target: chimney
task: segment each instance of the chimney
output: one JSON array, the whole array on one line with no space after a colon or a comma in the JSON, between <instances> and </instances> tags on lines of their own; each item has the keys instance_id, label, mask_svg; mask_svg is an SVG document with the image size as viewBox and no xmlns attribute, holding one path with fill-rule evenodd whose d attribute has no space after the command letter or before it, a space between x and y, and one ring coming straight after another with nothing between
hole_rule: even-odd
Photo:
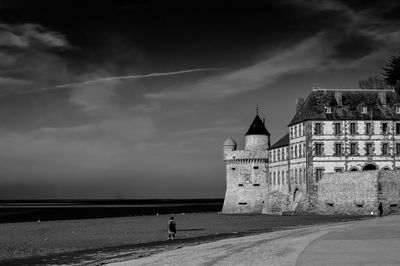
<instances>
[{"instance_id":1,"label":"chimney","mask_svg":"<svg viewBox=\"0 0 400 266\"><path fill-rule=\"evenodd\" d=\"M296 101L296 112L299 111L299 110L303 104L304 102L304 98L298 98Z\"/></svg>"},{"instance_id":2,"label":"chimney","mask_svg":"<svg viewBox=\"0 0 400 266\"><path fill-rule=\"evenodd\" d=\"M342 96L342 92L340 91L335 91L335 99L337 103L337 105L341 107L342 105L343 107Z\"/></svg>"},{"instance_id":3,"label":"chimney","mask_svg":"<svg viewBox=\"0 0 400 266\"><path fill-rule=\"evenodd\" d=\"M386 91L382 91L378 93L379 96L379 100L382 106L386 106L387 104Z\"/></svg>"},{"instance_id":4,"label":"chimney","mask_svg":"<svg viewBox=\"0 0 400 266\"><path fill-rule=\"evenodd\" d=\"M313 91L321 89L321 88L320 84L312 84L312 89Z\"/></svg>"}]
</instances>

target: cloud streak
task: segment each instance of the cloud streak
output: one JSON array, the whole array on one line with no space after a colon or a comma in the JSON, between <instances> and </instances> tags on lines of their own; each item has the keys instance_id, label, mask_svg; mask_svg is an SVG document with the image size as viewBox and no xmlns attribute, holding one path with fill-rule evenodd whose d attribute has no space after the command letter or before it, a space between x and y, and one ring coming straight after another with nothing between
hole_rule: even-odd
<instances>
[{"instance_id":1,"label":"cloud streak","mask_svg":"<svg viewBox=\"0 0 400 266\"><path fill-rule=\"evenodd\" d=\"M115 76L99 78L96 79L79 82L63 84L58 85L50 87L42 88L40 89L28 90L17 92L17 94L27 94L41 92L50 90L70 88L71 87L101 82L105 82L118 80L135 79L146 78L159 77L184 74L198 72L213 71L217 71L225 68L197 68L195 69L190 69L171 72L151 73L150 74L138 75Z\"/></svg>"}]
</instances>

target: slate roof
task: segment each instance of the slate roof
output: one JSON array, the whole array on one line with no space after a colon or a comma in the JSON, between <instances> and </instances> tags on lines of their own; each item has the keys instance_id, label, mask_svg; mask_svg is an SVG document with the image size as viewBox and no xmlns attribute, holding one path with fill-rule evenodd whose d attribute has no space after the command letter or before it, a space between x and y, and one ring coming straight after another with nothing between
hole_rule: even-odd
<instances>
[{"instance_id":1,"label":"slate roof","mask_svg":"<svg viewBox=\"0 0 400 266\"><path fill-rule=\"evenodd\" d=\"M290 145L289 144L289 133L288 133L280 139L274 144L268 149L273 149L282 147Z\"/></svg>"},{"instance_id":2,"label":"slate roof","mask_svg":"<svg viewBox=\"0 0 400 266\"><path fill-rule=\"evenodd\" d=\"M307 120L400 120L400 114L396 114L395 107L400 105L400 97L395 91L389 90L343 90L320 90L313 90L291 120L288 126ZM386 93L386 98L387 104L385 105L381 102L379 93ZM335 92L341 92L342 105L340 105L335 97ZM362 113L362 106L366 106L368 109L367 115ZM331 107L332 113L326 113L325 108L327 107Z\"/></svg>"},{"instance_id":3,"label":"slate roof","mask_svg":"<svg viewBox=\"0 0 400 266\"><path fill-rule=\"evenodd\" d=\"M269 136L270 134L267 130L264 124L264 123L258 115L258 113L255 118L249 128L246 134L244 135L267 135Z\"/></svg>"}]
</instances>

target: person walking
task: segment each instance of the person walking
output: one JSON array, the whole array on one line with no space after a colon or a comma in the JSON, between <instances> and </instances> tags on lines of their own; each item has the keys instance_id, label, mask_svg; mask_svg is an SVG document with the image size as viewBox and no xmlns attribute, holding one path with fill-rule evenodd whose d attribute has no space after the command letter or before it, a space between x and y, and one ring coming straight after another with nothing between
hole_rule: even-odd
<instances>
[{"instance_id":1,"label":"person walking","mask_svg":"<svg viewBox=\"0 0 400 266\"><path fill-rule=\"evenodd\" d=\"M380 202L378 208L379 212L379 216L382 217L383 211L383 207L382 202Z\"/></svg>"},{"instance_id":2,"label":"person walking","mask_svg":"<svg viewBox=\"0 0 400 266\"><path fill-rule=\"evenodd\" d=\"M174 221L174 217L170 217L168 224L168 240L174 240L174 239L176 232L176 222Z\"/></svg>"}]
</instances>

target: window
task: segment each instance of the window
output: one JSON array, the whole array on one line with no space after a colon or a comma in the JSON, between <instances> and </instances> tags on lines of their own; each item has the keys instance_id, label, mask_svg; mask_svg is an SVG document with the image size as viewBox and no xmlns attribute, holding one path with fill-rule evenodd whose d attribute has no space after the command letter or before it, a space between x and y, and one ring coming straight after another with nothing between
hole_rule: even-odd
<instances>
[{"instance_id":1,"label":"window","mask_svg":"<svg viewBox=\"0 0 400 266\"><path fill-rule=\"evenodd\" d=\"M285 183L285 178L284 171L282 171L282 185L286 184Z\"/></svg>"},{"instance_id":2,"label":"window","mask_svg":"<svg viewBox=\"0 0 400 266\"><path fill-rule=\"evenodd\" d=\"M400 114L400 106L396 106L396 114Z\"/></svg>"},{"instance_id":3,"label":"window","mask_svg":"<svg viewBox=\"0 0 400 266\"><path fill-rule=\"evenodd\" d=\"M290 137L292 140L293 136L293 127L291 127L290 130Z\"/></svg>"},{"instance_id":4,"label":"window","mask_svg":"<svg viewBox=\"0 0 400 266\"><path fill-rule=\"evenodd\" d=\"M382 126L382 134L387 134L388 132L388 124L387 123L383 123Z\"/></svg>"},{"instance_id":5,"label":"window","mask_svg":"<svg viewBox=\"0 0 400 266\"><path fill-rule=\"evenodd\" d=\"M286 171L286 184L289 184L289 173L290 172Z\"/></svg>"},{"instance_id":6,"label":"window","mask_svg":"<svg viewBox=\"0 0 400 266\"><path fill-rule=\"evenodd\" d=\"M350 155L356 155L356 145L358 144L354 143L350 143Z\"/></svg>"},{"instance_id":7,"label":"window","mask_svg":"<svg viewBox=\"0 0 400 266\"><path fill-rule=\"evenodd\" d=\"M302 146L300 143L299 148L299 157L303 156L302 155Z\"/></svg>"},{"instance_id":8,"label":"window","mask_svg":"<svg viewBox=\"0 0 400 266\"><path fill-rule=\"evenodd\" d=\"M372 135L371 123L366 123L366 134L370 135L371 133Z\"/></svg>"},{"instance_id":9,"label":"window","mask_svg":"<svg viewBox=\"0 0 400 266\"><path fill-rule=\"evenodd\" d=\"M322 133L321 123L315 123L315 135L321 135Z\"/></svg>"},{"instance_id":10,"label":"window","mask_svg":"<svg viewBox=\"0 0 400 266\"><path fill-rule=\"evenodd\" d=\"M280 185L280 172L278 172L277 175L277 184Z\"/></svg>"},{"instance_id":11,"label":"window","mask_svg":"<svg viewBox=\"0 0 400 266\"><path fill-rule=\"evenodd\" d=\"M297 169L295 169L295 183L298 184L298 180Z\"/></svg>"},{"instance_id":12,"label":"window","mask_svg":"<svg viewBox=\"0 0 400 266\"><path fill-rule=\"evenodd\" d=\"M276 185L276 174L274 171L273 176L273 184Z\"/></svg>"},{"instance_id":13,"label":"window","mask_svg":"<svg viewBox=\"0 0 400 266\"><path fill-rule=\"evenodd\" d=\"M316 182L318 182L322 179L323 175L323 169L319 168L318 168L316 170Z\"/></svg>"},{"instance_id":14,"label":"window","mask_svg":"<svg viewBox=\"0 0 400 266\"><path fill-rule=\"evenodd\" d=\"M382 155L388 155L388 144L387 143L383 143L382 146Z\"/></svg>"},{"instance_id":15,"label":"window","mask_svg":"<svg viewBox=\"0 0 400 266\"><path fill-rule=\"evenodd\" d=\"M396 123L396 134L400 134L400 123Z\"/></svg>"},{"instance_id":16,"label":"window","mask_svg":"<svg viewBox=\"0 0 400 266\"><path fill-rule=\"evenodd\" d=\"M333 112L332 111L331 107L327 106L329 107L325 107L326 114L327 113L329 114Z\"/></svg>"},{"instance_id":17,"label":"window","mask_svg":"<svg viewBox=\"0 0 400 266\"><path fill-rule=\"evenodd\" d=\"M354 135L355 133L356 135L356 123L350 123L350 134Z\"/></svg>"},{"instance_id":18,"label":"window","mask_svg":"<svg viewBox=\"0 0 400 266\"><path fill-rule=\"evenodd\" d=\"M367 143L366 146L366 155L372 155L372 143Z\"/></svg>"},{"instance_id":19,"label":"window","mask_svg":"<svg viewBox=\"0 0 400 266\"><path fill-rule=\"evenodd\" d=\"M362 114L367 114L368 113L368 109L365 105L363 108L362 106Z\"/></svg>"},{"instance_id":20,"label":"window","mask_svg":"<svg viewBox=\"0 0 400 266\"><path fill-rule=\"evenodd\" d=\"M296 155L298 155L297 150L297 144L295 147L295 158L299 157Z\"/></svg>"},{"instance_id":21,"label":"window","mask_svg":"<svg viewBox=\"0 0 400 266\"><path fill-rule=\"evenodd\" d=\"M272 173L269 173L269 184L272 185Z\"/></svg>"},{"instance_id":22,"label":"window","mask_svg":"<svg viewBox=\"0 0 400 266\"><path fill-rule=\"evenodd\" d=\"M254 166L253 169L259 169L259 166Z\"/></svg>"},{"instance_id":23,"label":"window","mask_svg":"<svg viewBox=\"0 0 400 266\"><path fill-rule=\"evenodd\" d=\"M321 156L322 154L322 145L321 143L317 143L315 147L315 155L317 156Z\"/></svg>"},{"instance_id":24,"label":"window","mask_svg":"<svg viewBox=\"0 0 400 266\"><path fill-rule=\"evenodd\" d=\"M303 125L299 124L299 136L302 136L302 126Z\"/></svg>"},{"instance_id":25,"label":"window","mask_svg":"<svg viewBox=\"0 0 400 266\"><path fill-rule=\"evenodd\" d=\"M397 143L396 146L396 155L400 155L400 143Z\"/></svg>"},{"instance_id":26,"label":"window","mask_svg":"<svg viewBox=\"0 0 400 266\"><path fill-rule=\"evenodd\" d=\"M340 143L336 143L335 146L335 156L341 156L342 154L342 145Z\"/></svg>"},{"instance_id":27,"label":"window","mask_svg":"<svg viewBox=\"0 0 400 266\"><path fill-rule=\"evenodd\" d=\"M234 167L232 167L231 170L233 170L233 171L237 169Z\"/></svg>"},{"instance_id":28,"label":"window","mask_svg":"<svg viewBox=\"0 0 400 266\"><path fill-rule=\"evenodd\" d=\"M299 183L301 186L302 182L302 169L299 169Z\"/></svg>"},{"instance_id":29,"label":"window","mask_svg":"<svg viewBox=\"0 0 400 266\"><path fill-rule=\"evenodd\" d=\"M279 150L278 148L278 161L281 160L280 148Z\"/></svg>"},{"instance_id":30,"label":"window","mask_svg":"<svg viewBox=\"0 0 400 266\"><path fill-rule=\"evenodd\" d=\"M337 172L343 172L343 168L335 168L334 171Z\"/></svg>"},{"instance_id":31,"label":"window","mask_svg":"<svg viewBox=\"0 0 400 266\"><path fill-rule=\"evenodd\" d=\"M338 135L341 134L341 124L339 123L335 123L334 126L334 130L335 128L334 133L334 134Z\"/></svg>"},{"instance_id":32,"label":"window","mask_svg":"<svg viewBox=\"0 0 400 266\"><path fill-rule=\"evenodd\" d=\"M294 129L294 138L297 138L297 126L295 126Z\"/></svg>"},{"instance_id":33,"label":"window","mask_svg":"<svg viewBox=\"0 0 400 266\"><path fill-rule=\"evenodd\" d=\"M276 151L274 149L273 154L273 161L276 161Z\"/></svg>"},{"instance_id":34,"label":"window","mask_svg":"<svg viewBox=\"0 0 400 266\"><path fill-rule=\"evenodd\" d=\"M291 146L291 158L293 158L293 146Z\"/></svg>"}]
</instances>

